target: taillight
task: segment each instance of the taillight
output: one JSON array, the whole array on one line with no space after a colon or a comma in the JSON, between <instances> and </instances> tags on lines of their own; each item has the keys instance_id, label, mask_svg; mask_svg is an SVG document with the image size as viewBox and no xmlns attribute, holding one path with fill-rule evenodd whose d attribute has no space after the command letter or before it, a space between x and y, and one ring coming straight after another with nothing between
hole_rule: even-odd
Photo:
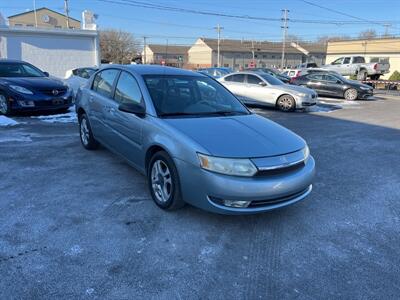
<instances>
[{"instance_id":1,"label":"taillight","mask_svg":"<svg viewBox=\"0 0 400 300\"><path fill-rule=\"evenodd\" d=\"M295 76L297 77L301 76L301 71L298 71L297 75Z\"/></svg>"},{"instance_id":2,"label":"taillight","mask_svg":"<svg viewBox=\"0 0 400 300\"><path fill-rule=\"evenodd\" d=\"M375 69L373 70L377 70L378 68L378 64L374 64L373 68Z\"/></svg>"}]
</instances>

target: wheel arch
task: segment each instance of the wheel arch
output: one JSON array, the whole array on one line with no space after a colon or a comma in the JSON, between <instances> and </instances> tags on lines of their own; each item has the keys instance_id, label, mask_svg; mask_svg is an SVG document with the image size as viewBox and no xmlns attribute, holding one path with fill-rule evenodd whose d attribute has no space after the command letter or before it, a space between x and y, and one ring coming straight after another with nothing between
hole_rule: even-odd
<instances>
[{"instance_id":1,"label":"wheel arch","mask_svg":"<svg viewBox=\"0 0 400 300\"><path fill-rule=\"evenodd\" d=\"M158 152L163 151L165 152L172 158L171 154L162 146L158 144L154 144L147 149L145 156L145 168L146 174L148 170L148 166L153 155Z\"/></svg>"}]
</instances>

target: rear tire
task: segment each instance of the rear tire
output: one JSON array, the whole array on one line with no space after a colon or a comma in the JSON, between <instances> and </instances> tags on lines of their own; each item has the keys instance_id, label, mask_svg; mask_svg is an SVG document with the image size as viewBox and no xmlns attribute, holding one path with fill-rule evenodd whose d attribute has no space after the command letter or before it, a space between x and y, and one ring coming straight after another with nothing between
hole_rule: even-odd
<instances>
[{"instance_id":1,"label":"rear tire","mask_svg":"<svg viewBox=\"0 0 400 300\"><path fill-rule=\"evenodd\" d=\"M344 97L346 100L353 101L357 99L358 95L358 94L357 90L356 90L352 88L348 89L344 92Z\"/></svg>"},{"instance_id":2,"label":"rear tire","mask_svg":"<svg viewBox=\"0 0 400 300\"><path fill-rule=\"evenodd\" d=\"M370 76L371 80L379 80L380 76L380 74L375 74L377 75L372 75Z\"/></svg>"},{"instance_id":3,"label":"rear tire","mask_svg":"<svg viewBox=\"0 0 400 300\"><path fill-rule=\"evenodd\" d=\"M283 95L279 97L276 103L277 108L282 111L285 112L287 112L294 111L296 107L295 99L290 95Z\"/></svg>"},{"instance_id":4,"label":"rear tire","mask_svg":"<svg viewBox=\"0 0 400 300\"><path fill-rule=\"evenodd\" d=\"M92 131L87 115L83 113L83 114L79 115L79 127L80 139L82 144L85 149L90 150L94 150L98 148L99 144L95 139L93 135Z\"/></svg>"},{"instance_id":5,"label":"rear tire","mask_svg":"<svg viewBox=\"0 0 400 300\"><path fill-rule=\"evenodd\" d=\"M185 205L181 195L180 182L177 170L173 161L165 151L159 151L153 155L149 163L147 172L148 186L153 200L158 207L165 210L177 210Z\"/></svg>"},{"instance_id":6,"label":"rear tire","mask_svg":"<svg viewBox=\"0 0 400 300\"><path fill-rule=\"evenodd\" d=\"M11 107L9 102L4 94L0 93L0 114L7 116L11 115L12 113Z\"/></svg>"},{"instance_id":7,"label":"rear tire","mask_svg":"<svg viewBox=\"0 0 400 300\"><path fill-rule=\"evenodd\" d=\"M366 70L360 70L357 75L357 80L364 81L367 79L367 75L368 75Z\"/></svg>"}]
</instances>

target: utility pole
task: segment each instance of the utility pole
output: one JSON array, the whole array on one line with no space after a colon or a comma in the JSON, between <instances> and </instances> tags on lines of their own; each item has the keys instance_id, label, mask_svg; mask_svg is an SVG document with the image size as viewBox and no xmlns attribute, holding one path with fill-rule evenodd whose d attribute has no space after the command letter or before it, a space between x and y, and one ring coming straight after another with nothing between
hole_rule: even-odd
<instances>
[{"instance_id":1,"label":"utility pole","mask_svg":"<svg viewBox=\"0 0 400 300\"><path fill-rule=\"evenodd\" d=\"M252 58L253 62L255 58L255 53L254 48L255 50L254 46L254 42L252 39Z\"/></svg>"},{"instance_id":2,"label":"utility pole","mask_svg":"<svg viewBox=\"0 0 400 300\"><path fill-rule=\"evenodd\" d=\"M37 15L36 6L36 0L33 0L34 13L35 23L35 27L38 27Z\"/></svg>"},{"instance_id":3,"label":"utility pole","mask_svg":"<svg viewBox=\"0 0 400 300\"><path fill-rule=\"evenodd\" d=\"M67 29L71 28L70 27L69 22L69 7L68 0L64 0L64 6L66 17L66 21Z\"/></svg>"},{"instance_id":4,"label":"utility pole","mask_svg":"<svg viewBox=\"0 0 400 300\"><path fill-rule=\"evenodd\" d=\"M284 67L285 61L285 51L287 34L288 24L288 16L289 10L285 9L282 10L283 15L282 20L283 24L281 27L283 30L282 49L281 65L281 69L285 68Z\"/></svg>"},{"instance_id":5,"label":"utility pole","mask_svg":"<svg viewBox=\"0 0 400 300\"><path fill-rule=\"evenodd\" d=\"M217 25L218 26L213 28L216 29L218 34L217 51L217 67L220 67L220 46L221 30L224 28L219 25L221 24L217 24Z\"/></svg>"},{"instance_id":6,"label":"utility pole","mask_svg":"<svg viewBox=\"0 0 400 300\"><path fill-rule=\"evenodd\" d=\"M386 38L389 34L389 27L391 27L391 24L389 23L387 23L383 25L385 28L385 36Z\"/></svg>"},{"instance_id":7,"label":"utility pole","mask_svg":"<svg viewBox=\"0 0 400 300\"><path fill-rule=\"evenodd\" d=\"M147 63L146 56L146 46L147 48L146 41L147 37L145 36L143 36L143 46L144 44L143 49L144 49L143 51L143 55L142 64L146 64Z\"/></svg>"}]
</instances>

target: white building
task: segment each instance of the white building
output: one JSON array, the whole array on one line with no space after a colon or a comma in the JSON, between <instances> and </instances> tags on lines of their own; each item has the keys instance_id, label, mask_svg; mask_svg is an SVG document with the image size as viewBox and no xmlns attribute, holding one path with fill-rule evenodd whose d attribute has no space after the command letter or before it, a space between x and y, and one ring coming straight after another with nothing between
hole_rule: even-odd
<instances>
[{"instance_id":1,"label":"white building","mask_svg":"<svg viewBox=\"0 0 400 300\"><path fill-rule=\"evenodd\" d=\"M63 78L67 70L80 67L99 66L100 62L99 36L97 30L80 30L22 27L9 27L0 25L0 58L16 59L26 61L38 67L42 70L50 73L50 75Z\"/></svg>"}]
</instances>

